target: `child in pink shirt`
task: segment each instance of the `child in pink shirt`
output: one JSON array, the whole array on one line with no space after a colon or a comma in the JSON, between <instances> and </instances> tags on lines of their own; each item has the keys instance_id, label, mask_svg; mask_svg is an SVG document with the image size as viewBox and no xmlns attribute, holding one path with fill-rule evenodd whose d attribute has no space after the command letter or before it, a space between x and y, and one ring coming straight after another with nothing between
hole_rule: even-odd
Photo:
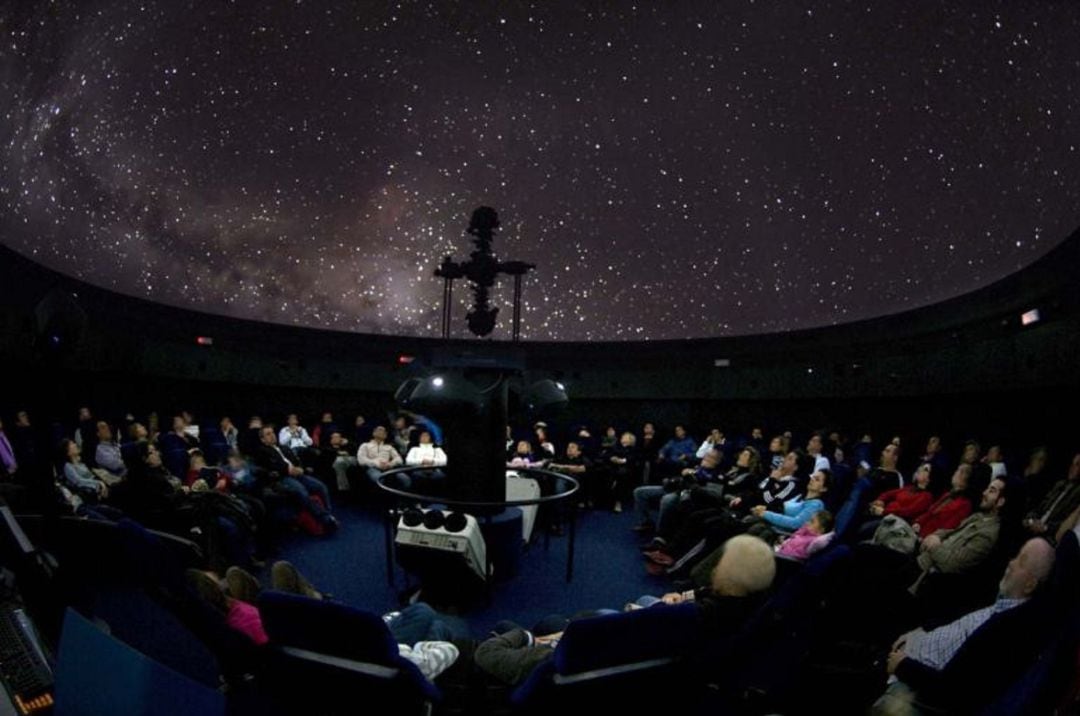
<instances>
[{"instance_id":1,"label":"child in pink shirt","mask_svg":"<svg viewBox=\"0 0 1080 716\"><path fill-rule=\"evenodd\" d=\"M824 548L831 540L834 534L831 532L833 520L832 516L826 509L818 512L805 524L777 547L777 554L799 560L805 560L818 551Z\"/></svg>"}]
</instances>

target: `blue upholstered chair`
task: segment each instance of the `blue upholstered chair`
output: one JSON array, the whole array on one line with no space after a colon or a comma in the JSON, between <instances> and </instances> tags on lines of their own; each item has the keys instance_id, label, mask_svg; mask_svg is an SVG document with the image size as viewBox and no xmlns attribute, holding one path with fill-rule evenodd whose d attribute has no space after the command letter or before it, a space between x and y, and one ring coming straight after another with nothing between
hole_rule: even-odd
<instances>
[{"instance_id":1,"label":"blue upholstered chair","mask_svg":"<svg viewBox=\"0 0 1080 716\"><path fill-rule=\"evenodd\" d=\"M352 713L377 704L393 704L394 714L429 713L441 696L439 689L424 677L416 666L399 655L398 645L380 616L341 604L273 591L264 591L259 597L259 608L264 628L270 639L267 649L265 669L260 679L260 691L276 700L295 705L300 713Z\"/></svg>"},{"instance_id":2,"label":"blue upholstered chair","mask_svg":"<svg viewBox=\"0 0 1080 716\"><path fill-rule=\"evenodd\" d=\"M672 694L679 693L681 680L688 670L680 668L683 658L693 651L700 628L698 609L693 603L674 606L657 606L635 611L585 618L573 621L568 625L551 659L537 667L526 681L511 694L511 704L529 713L561 706L571 708L576 704L591 704L636 713L645 704L672 706Z\"/></svg>"}]
</instances>

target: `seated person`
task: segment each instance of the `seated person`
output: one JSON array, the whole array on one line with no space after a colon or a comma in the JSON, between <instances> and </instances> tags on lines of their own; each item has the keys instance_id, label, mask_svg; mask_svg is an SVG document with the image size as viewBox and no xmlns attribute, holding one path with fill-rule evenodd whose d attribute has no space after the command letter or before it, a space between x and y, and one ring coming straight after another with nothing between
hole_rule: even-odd
<instances>
[{"instance_id":1,"label":"seated person","mask_svg":"<svg viewBox=\"0 0 1080 716\"><path fill-rule=\"evenodd\" d=\"M351 486L349 479L349 470L360 465L351 449L351 445L341 431L333 430L322 437L321 464L325 467L328 462L330 467L333 472L337 489L342 492L349 490Z\"/></svg>"},{"instance_id":2,"label":"seated person","mask_svg":"<svg viewBox=\"0 0 1080 716\"><path fill-rule=\"evenodd\" d=\"M770 511L763 505L753 507L751 514L762 522L750 528L752 532L771 542L775 540L777 535L790 535L804 525L811 517L825 508L823 497L829 488L831 480L831 472L824 470L817 470L811 476L805 495L799 495L785 502L782 514Z\"/></svg>"},{"instance_id":3,"label":"seated person","mask_svg":"<svg viewBox=\"0 0 1080 716\"><path fill-rule=\"evenodd\" d=\"M883 493L904 487L905 483L904 478L897 468L900 451L899 447L892 442L885 446L880 455L878 467L874 468L868 475L871 485L864 497L872 501L880 498Z\"/></svg>"},{"instance_id":4,"label":"seated person","mask_svg":"<svg viewBox=\"0 0 1080 716\"><path fill-rule=\"evenodd\" d=\"M440 468L447 465L447 456L441 447L433 444L431 432L424 430L420 430L418 440L418 444L410 448L405 459L405 464L414 467L435 467ZM430 477L437 477L443 474L441 470L431 470L418 473Z\"/></svg>"},{"instance_id":5,"label":"seated person","mask_svg":"<svg viewBox=\"0 0 1080 716\"><path fill-rule=\"evenodd\" d=\"M674 436L664 444L659 453L658 467L663 475L677 474L682 470L692 466L696 461L697 446L694 441L688 434L684 426L676 425L674 429Z\"/></svg>"},{"instance_id":6,"label":"seated person","mask_svg":"<svg viewBox=\"0 0 1080 716\"><path fill-rule=\"evenodd\" d=\"M388 431L384 426L379 425L373 429L370 440L360 445L356 456L358 464L366 470L368 477L373 483L377 483L383 472L402 465L404 460L395 447L387 442ZM407 488L412 483L406 475L398 475L401 479L400 483Z\"/></svg>"},{"instance_id":7,"label":"seated person","mask_svg":"<svg viewBox=\"0 0 1080 716\"><path fill-rule=\"evenodd\" d=\"M1080 452L1073 457L1066 478L1055 483L1036 509L1029 512L1024 519L1023 525L1031 535L1042 535L1052 540L1062 523L1074 509L1080 506Z\"/></svg>"},{"instance_id":8,"label":"seated person","mask_svg":"<svg viewBox=\"0 0 1080 716\"><path fill-rule=\"evenodd\" d=\"M580 442L572 441L567 444L565 456L547 465L548 469L571 476L579 482L580 486L579 505L585 506L586 497L591 494L589 475L592 464L591 460L586 456Z\"/></svg>"},{"instance_id":9,"label":"seated person","mask_svg":"<svg viewBox=\"0 0 1080 716\"><path fill-rule=\"evenodd\" d=\"M969 494L972 469L970 465L961 464L955 470L950 481L950 490L939 497L925 512L914 519L911 524L915 532L924 535L929 535L940 529L953 529L971 514L973 507L973 502Z\"/></svg>"},{"instance_id":10,"label":"seated person","mask_svg":"<svg viewBox=\"0 0 1080 716\"><path fill-rule=\"evenodd\" d=\"M288 447L279 446L275 432L272 426L267 425L260 429L260 447L255 456L255 463L264 470L269 483L267 488L290 499L297 508L308 511L327 531L336 531L339 523L332 514L329 492L324 484L316 478L306 474L297 457Z\"/></svg>"},{"instance_id":11,"label":"seated person","mask_svg":"<svg viewBox=\"0 0 1080 716\"><path fill-rule=\"evenodd\" d=\"M896 638L887 660L888 688L875 703L872 714L919 714L918 702L928 698L933 702L943 698L955 703L931 705L949 707L961 706L975 713L984 702L974 703L970 700L985 695L985 683L942 683L942 673L969 639L998 627L999 649L984 649L973 657L984 662L983 667L970 669L969 674L980 679L1001 679L1001 669L1004 654L1001 650L1010 650L1024 641L1024 615L1013 611L1022 608L1051 576L1055 558L1053 548L1044 539L1029 539L1007 567L999 585L999 595L994 604L970 613L952 622L931 630L915 629ZM1027 662L1021 659L1019 663L1022 669Z\"/></svg>"},{"instance_id":12,"label":"seated person","mask_svg":"<svg viewBox=\"0 0 1080 716\"><path fill-rule=\"evenodd\" d=\"M544 458L533 454L531 443L525 439L517 442L515 450L512 457L508 461L506 466L508 469L519 468L540 468L546 463Z\"/></svg>"},{"instance_id":13,"label":"seated person","mask_svg":"<svg viewBox=\"0 0 1080 716\"><path fill-rule=\"evenodd\" d=\"M910 522L919 517L931 507L933 498L929 491L931 480L931 463L924 463L915 471L912 484L883 493L868 505L869 518L859 528L858 539L867 539L871 538L885 516L893 515Z\"/></svg>"},{"instance_id":14,"label":"seated person","mask_svg":"<svg viewBox=\"0 0 1080 716\"><path fill-rule=\"evenodd\" d=\"M84 500L91 503L95 503L108 497L109 491L105 483L97 479L87 465L82 462L80 448L73 440L65 439L60 443L60 453L64 460L63 471L63 484Z\"/></svg>"},{"instance_id":15,"label":"seated person","mask_svg":"<svg viewBox=\"0 0 1080 716\"><path fill-rule=\"evenodd\" d=\"M278 437L278 441L279 445L289 448L298 455L302 455L307 450L311 448L314 444L313 440L304 427L300 425L298 415L294 413L287 416L287 424L281 428Z\"/></svg>"},{"instance_id":16,"label":"seated person","mask_svg":"<svg viewBox=\"0 0 1080 716\"><path fill-rule=\"evenodd\" d=\"M776 551L778 555L799 560L805 560L828 545L833 536L832 530L833 520L832 514L826 510L822 510L813 515L810 520L778 545Z\"/></svg>"},{"instance_id":17,"label":"seated person","mask_svg":"<svg viewBox=\"0 0 1080 716\"><path fill-rule=\"evenodd\" d=\"M455 636L450 628L429 605L422 603L411 604L400 612L392 612L383 616L391 633L397 641L400 655L416 665L427 679L433 680L457 660L460 650L449 640ZM247 636L255 644L260 646L269 642L256 605L261 586L255 577L239 567L229 567L223 580L212 572L193 569L187 570L187 579L201 599L222 613L230 627ZM271 568L272 589L320 600L327 597L318 591L288 562L278 561Z\"/></svg>"},{"instance_id":18,"label":"seated person","mask_svg":"<svg viewBox=\"0 0 1080 716\"><path fill-rule=\"evenodd\" d=\"M760 597L770 587L775 576L775 561L772 549L760 539L746 535L731 538L724 546L723 554L711 575L710 588L692 592L666 594L658 600L663 604L676 604L693 600L699 607L704 627L713 641L734 634L760 604ZM514 685L522 683L536 666L552 657L562 632L533 634L519 627L493 636L479 645L474 654L475 663L483 671L505 684Z\"/></svg>"},{"instance_id":19,"label":"seated person","mask_svg":"<svg viewBox=\"0 0 1080 716\"><path fill-rule=\"evenodd\" d=\"M635 488L633 492L634 502L638 523L632 528L636 531L650 531L654 529L661 534L667 534L666 519L679 502L690 498L690 488L697 487L714 490L716 495L721 494L719 470L722 456L718 450L711 450L703 457L701 465L696 468L686 467L678 477L669 477L660 485L645 485ZM655 503L660 504L655 525L649 515L650 506Z\"/></svg>"},{"instance_id":20,"label":"seated person","mask_svg":"<svg viewBox=\"0 0 1080 716\"><path fill-rule=\"evenodd\" d=\"M113 439L113 433L108 423L104 421L97 421L96 431L98 442L95 452L95 462L98 467L119 478L125 477L127 470L122 458L120 444Z\"/></svg>"},{"instance_id":21,"label":"seated person","mask_svg":"<svg viewBox=\"0 0 1080 716\"><path fill-rule=\"evenodd\" d=\"M1001 527L1000 513L1005 509L1007 484L1003 479L994 479L983 492L978 511L967 518L955 529L937 531L923 538L916 562L921 573L911 588L912 593L916 592L923 579L932 571L955 574L969 571L985 561L995 546Z\"/></svg>"}]
</instances>

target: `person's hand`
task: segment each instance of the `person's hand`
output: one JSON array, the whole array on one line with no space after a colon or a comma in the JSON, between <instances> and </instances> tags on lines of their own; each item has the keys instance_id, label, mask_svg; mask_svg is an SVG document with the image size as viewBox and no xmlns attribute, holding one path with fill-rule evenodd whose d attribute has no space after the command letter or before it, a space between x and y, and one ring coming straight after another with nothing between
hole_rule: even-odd
<instances>
[{"instance_id":1,"label":"person's hand","mask_svg":"<svg viewBox=\"0 0 1080 716\"><path fill-rule=\"evenodd\" d=\"M534 642L538 645L545 645L552 646L559 641L563 633L564 632L557 632L552 634L535 637Z\"/></svg>"},{"instance_id":2,"label":"person's hand","mask_svg":"<svg viewBox=\"0 0 1080 716\"><path fill-rule=\"evenodd\" d=\"M386 460L380 460L376 463L380 470L385 470L389 468L389 462Z\"/></svg>"},{"instance_id":3,"label":"person's hand","mask_svg":"<svg viewBox=\"0 0 1080 716\"><path fill-rule=\"evenodd\" d=\"M917 523L916 523L911 526L913 530L916 534L920 533L921 529L921 524Z\"/></svg>"},{"instance_id":4,"label":"person's hand","mask_svg":"<svg viewBox=\"0 0 1080 716\"><path fill-rule=\"evenodd\" d=\"M104 482L99 482L99 494L100 498L104 499L108 497L109 492L108 487Z\"/></svg>"},{"instance_id":5,"label":"person's hand","mask_svg":"<svg viewBox=\"0 0 1080 716\"><path fill-rule=\"evenodd\" d=\"M681 593L673 592L662 595L661 599L664 604L671 605L676 605L681 603L685 600Z\"/></svg>"},{"instance_id":6,"label":"person's hand","mask_svg":"<svg viewBox=\"0 0 1080 716\"><path fill-rule=\"evenodd\" d=\"M1034 534L1042 534L1046 532L1047 528L1045 523L1039 519L1029 519L1024 521L1024 523L1028 530Z\"/></svg>"},{"instance_id":7,"label":"person's hand","mask_svg":"<svg viewBox=\"0 0 1080 716\"><path fill-rule=\"evenodd\" d=\"M694 474L694 470L690 468L686 468L681 471L681 475L686 476L693 476Z\"/></svg>"},{"instance_id":8,"label":"person's hand","mask_svg":"<svg viewBox=\"0 0 1080 716\"><path fill-rule=\"evenodd\" d=\"M288 472L290 476L299 476L304 474L303 469L297 466L290 466Z\"/></svg>"},{"instance_id":9,"label":"person's hand","mask_svg":"<svg viewBox=\"0 0 1080 716\"><path fill-rule=\"evenodd\" d=\"M900 664L906 656L903 643L898 648L894 648L889 654L886 666L887 672L890 676L894 674Z\"/></svg>"},{"instance_id":10,"label":"person's hand","mask_svg":"<svg viewBox=\"0 0 1080 716\"><path fill-rule=\"evenodd\" d=\"M931 551L941 545L941 538L934 535L930 535L923 539L920 552Z\"/></svg>"},{"instance_id":11,"label":"person's hand","mask_svg":"<svg viewBox=\"0 0 1080 716\"><path fill-rule=\"evenodd\" d=\"M759 505L754 507L750 510L752 514L757 517L762 517L768 509L763 505Z\"/></svg>"},{"instance_id":12,"label":"person's hand","mask_svg":"<svg viewBox=\"0 0 1080 716\"><path fill-rule=\"evenodd\" d=\"M884 507L880 504L872 504L870 507L870 511L872 515L877 516L881 516L884 512Z\"/></svg>"},{"instance_id":13,"label":"person's hand","mask_svg":"<svg viewBox=\"0 0 1080 716\"><path fill-rule=\"evenodd\" d=\"M228 484L227 479L221 476L215 485L215 490L223 492L227 490Z\"/></svg>"},{"instance_id":14,"label":"person's hand","mask_svg":"<svg viewBox=\"0 0 1080 716\"><path fill-rule=\"evenodd\" d=\"M742 501L741 497L736 497L730 501L729 506L732 507L737 507L741 505Z\"/></svg>"},{"instance_id":15,"label":"person's hand","mask_svg":"<svg viewBox=\"0 0 1080 716\"><path fill-rule=\"evenodd\" d=\"M434 465L434 461L431 459L426 459L426 458L421 461L421 465L424 466L430 466Z\"/></svg>"}]
</instances>

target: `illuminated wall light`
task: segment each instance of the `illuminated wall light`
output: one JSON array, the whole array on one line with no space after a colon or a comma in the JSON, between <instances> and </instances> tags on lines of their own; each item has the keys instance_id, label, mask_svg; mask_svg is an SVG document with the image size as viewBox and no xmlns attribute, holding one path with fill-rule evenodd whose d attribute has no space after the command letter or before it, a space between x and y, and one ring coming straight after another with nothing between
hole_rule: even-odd
<instances>
[{"instance_id":1,"label":"illuminated wall light","mask_svg":"<svg viewBox=\"0 0 1080 716\"><path fill-rule=\"evenodd\" d=\"M731 367L731 360L726 358L719 358L714 360L714 367L722 368Z\"/></svg>"},{"instance_id":2,"label":"illuminated wall light","mask_svg":"<svg viewBox=\"0 0 1080 716\"><path fill-rule=\"evenodd\" d=\"M197 336L195 340L196 344L200 346L212 346L214 341L213 337L205 336Z\"/></svg>"},{"instance_id":3,"label":"illuminated wall light","mask_svg":"<svg viewBox=\"0 0 1080 716\"><path fill-rule=\"evenodd\" d=\"M1024 327L1039 322L1041 318L1039 309L1032 309L1025 312L1021 315L1021 322Z\"/></svg>"},{"instance_id":4,"label":"illuminated wall light","mask_svg":"<svg viewBox=\"0 0 1080 716\"><path fill-rule=\"evenodd\" d=\"M415 356L407 354L399 354L397 358L397 363L400 365L407 365L413 363L415 360Z\"/></svg>"}]
</instances>

